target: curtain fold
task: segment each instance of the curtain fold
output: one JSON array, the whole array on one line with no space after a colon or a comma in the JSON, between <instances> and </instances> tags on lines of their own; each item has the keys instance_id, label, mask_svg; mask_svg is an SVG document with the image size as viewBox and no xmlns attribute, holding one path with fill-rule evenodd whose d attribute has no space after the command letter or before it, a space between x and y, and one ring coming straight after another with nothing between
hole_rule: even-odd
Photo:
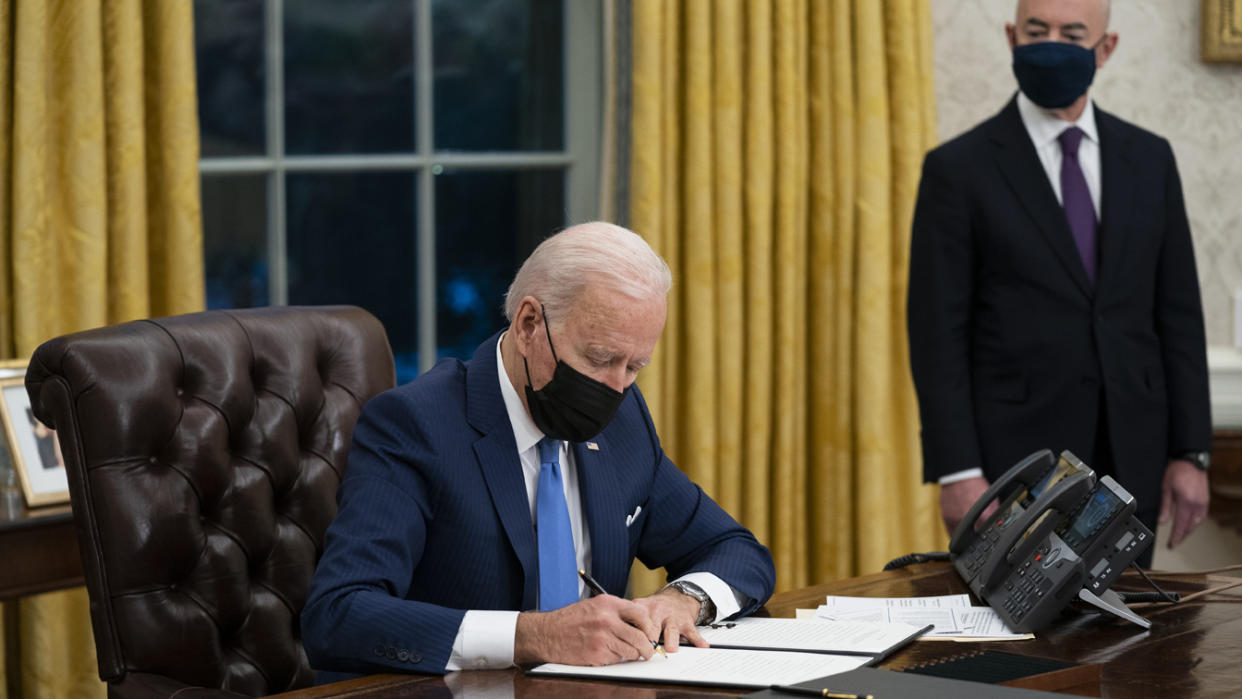
<instances>
[{"instance_id":1,"label":"curtain fold","mask_svg":"<svg viewBox=\"0 0 1242 699\"><path fill-rule=\"evenodd\" d=\"M0 356L27 357L40 342L64 333L141 318L203 310L204 300L192 3L145 0L0 0L0 162ZM20 603L22 678L25 697L104 697L105 688L98 678L85 591L81 588L23 599Z\"/></svg>"},{"instance_id":2,"label":"curtain fold","mask_svg":"<svg viewBox=\"0 0 1242 699\"><path fill-rule=\"evenodd\" d=\"M629 223L667 259L675 274L667 324L654 361L641 380L665 448L677 464L774 551L779 590L877 570L893 556L945 546L934 489L921 485L917 414L909 372L904 317L910 223L923 154L935 143L930 18L926 0L633 0L631 141L629 163ZM637 570L632 587L639 595L658 586L658 576Z\"/></svg>"}]
</instances>

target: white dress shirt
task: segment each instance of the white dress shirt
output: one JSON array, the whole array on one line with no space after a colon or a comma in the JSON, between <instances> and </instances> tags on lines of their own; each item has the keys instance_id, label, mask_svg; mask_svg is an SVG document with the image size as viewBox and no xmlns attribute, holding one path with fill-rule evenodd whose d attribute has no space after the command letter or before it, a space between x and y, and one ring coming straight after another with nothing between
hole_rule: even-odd
<instances>
[{"instance_id":1,"label":"white dress shirt","mask_svg":"<svg viewBox=\"0 0 1242 699\"><path fill-rule=\"evenodd\" d=\"M1074 125L1084 132L1078 151L1078 159L1086 181L1098 223L1101 209L1101 163L1099 139L1092 100L1088 99L1081 115L1072 123L1062 120L1050 111L1035 104L1024 93L1018 92L1017 105L1020 116L1058 201L1063 204L1061 182L1062 150L1058 139L1061 133ZM948 474L939 478L938 483L942 486L983 475L982 468L973 468Z\"/></svg>"},{"instance_id":2,"label":"white dress shirt","mask_svg":"<svg viewBox=\"0 0 1242 699\"><path fill-rule=\"evenodd\" d=\"M502 668L513 665L516 624L519 611L467 610L456 637L446 670ZM503 333L495 351L501 392L512 428L523 471L532 522L536 521L536 500L540 467L538 443L545 436L526 411L504 367L500 346L504 338ZM583 570L590 570L590 539L582 509L578 474L573 453L565 441L560 441L560 461L562 477L573 537L577 566ZM741 607L735 591L713 573L689 573L680 579L692 582L704 590L716 606L718 618L724 618L737 612ZM584 582L579 579L579 600L590 596Z\"/></svg>"}]
</instances>

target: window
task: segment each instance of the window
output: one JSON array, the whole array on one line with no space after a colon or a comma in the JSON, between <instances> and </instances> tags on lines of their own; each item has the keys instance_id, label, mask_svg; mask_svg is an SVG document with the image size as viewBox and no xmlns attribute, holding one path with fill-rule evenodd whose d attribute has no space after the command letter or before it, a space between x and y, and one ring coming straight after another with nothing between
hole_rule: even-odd
<instances>
[{"instance_id":1,"label":"window","mask_svg":"<svg viewBox=\"0 0 1242 699\"><path fill-rule=\"evenodd\" d=\"M567 224L596 217L601 63L599 1L568 0L194 0L201 147L201 172L208 307L223 308L284 304L358 304L375 314L387 328L402 383L444 356L468 357L476 345L503 325L502 296L517 267L541 239Z\"/></svg>"}]
</instances>

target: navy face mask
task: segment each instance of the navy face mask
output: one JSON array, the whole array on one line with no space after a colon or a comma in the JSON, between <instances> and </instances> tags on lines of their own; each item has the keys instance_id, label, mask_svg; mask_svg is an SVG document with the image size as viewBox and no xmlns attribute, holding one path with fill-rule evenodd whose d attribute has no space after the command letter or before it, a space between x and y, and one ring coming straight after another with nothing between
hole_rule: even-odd
<instances>
[{"instance_id":1,"label":"navy face mask","mask_svg":"<svg viewBox=\"0 0 1242 699\"><path fill-rule=\"evenodd\" d=\"M589 440L603 430L611 420L629 390L620 392L575 370L557 356L552 343L547 316L541 305L546 334L556 365L553 377L542 389L533 390L527 360L523 357L528 382L525 392L533 421L546 436L575 443Z\"/></svg>"},{"instance_id":2,"label":"navy face mask","mask_svg":"<svg viewBox=\"0 0 1242 699\"><path fill-rule=\"evenodd\" d=\"M1047 109L1060 109L1068 106L1085 93L1092 82L1096 67L1095 46L1086 48L1073 44L1054 41L1044 41L1015 47L1013 51L1013 70L1022 92L1036 104Z\"/></svg>"}]
</instances>

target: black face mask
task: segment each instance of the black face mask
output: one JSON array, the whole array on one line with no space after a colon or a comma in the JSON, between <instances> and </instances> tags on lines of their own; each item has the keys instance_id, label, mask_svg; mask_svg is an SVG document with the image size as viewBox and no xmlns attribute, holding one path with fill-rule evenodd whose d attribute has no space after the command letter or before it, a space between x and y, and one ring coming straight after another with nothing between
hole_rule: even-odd
<instances>
[{"instance_id":1,"label":"black face mask","mask_svg":"<svg viewBox=\"0 0 1242 699\"><path fill-rule=\"evenodd\" d=\"M548 437L573 442L585 441L597 435L609 423L628 392L619 392L577 371L558 358L552 343L546 312L541 307L546 332L553 356L557 363L552 380L539 390L533 390L527 360L523 357L528 382L525 391L532 418L538 428Z\"/></svg>"},{"instance_id":2,"label":"black face mask","mask_svg":"<svg viewBox=\"0 0 1242 699\"><path fill-rule=\"evenodd\" d=\"M1073 44L1054 41L1045 41L1015 47L1013 51L1013 70L1022 92L1036 104L1047 109L1057 109L1067 107L1085 93L1092 82L1096 68L1096 57L1095 50L1103 39L1094 46L1086 48Z\"/></svg>"}]
</instances>

